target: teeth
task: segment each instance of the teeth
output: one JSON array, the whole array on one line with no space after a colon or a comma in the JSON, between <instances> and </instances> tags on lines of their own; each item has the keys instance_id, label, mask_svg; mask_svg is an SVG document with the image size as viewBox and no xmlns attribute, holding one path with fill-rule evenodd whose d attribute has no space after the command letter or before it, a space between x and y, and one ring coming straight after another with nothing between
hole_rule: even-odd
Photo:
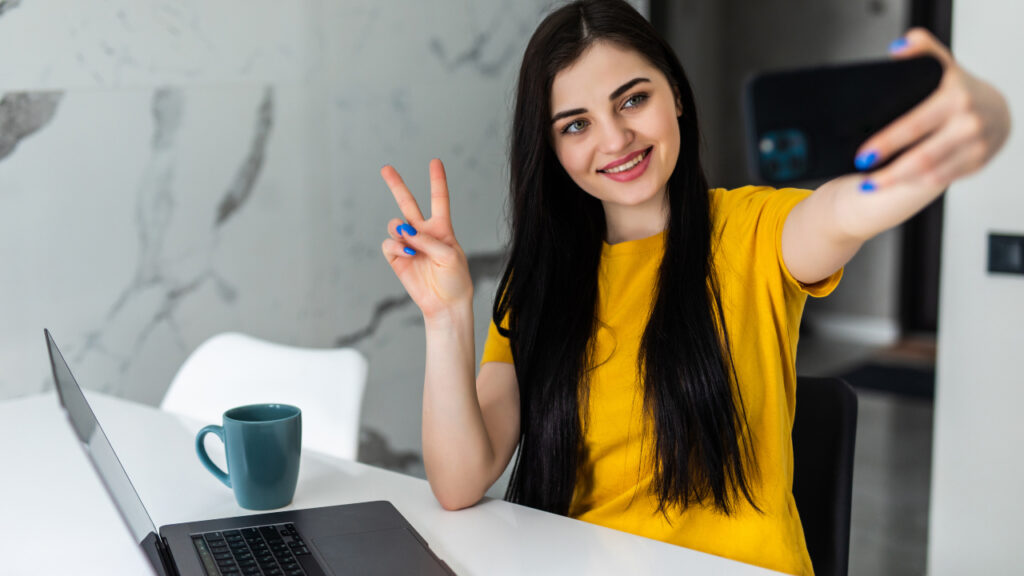
<instances>
[{"instance_id":1,"label":"teeth","mask_svg":"<svg viewBox=\"0 0 1024 576\"><path fill-rule=\"evenodd\" d=\"M647 151L644 151L643 153L637 156L632 160L624 164L603 171L606 173L610 173L612 174L619 173L630 170L641 162L646 157Z\"/></svg>"}]
</instances>

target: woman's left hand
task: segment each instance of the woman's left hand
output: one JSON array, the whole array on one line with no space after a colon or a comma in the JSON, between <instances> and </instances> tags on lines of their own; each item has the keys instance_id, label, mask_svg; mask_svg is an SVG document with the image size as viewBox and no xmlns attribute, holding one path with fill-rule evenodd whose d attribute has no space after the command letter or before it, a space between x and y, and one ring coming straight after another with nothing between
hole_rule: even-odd
<instances>
[{"instance_id":1,"label":"woman's left hand","mask_svg":"<svg viewBox=\"0 0 1024 576\"><path fill-rule=\"evenodd\" d=\"M894 184L941 191L957 179L979 170L996 154L1006 141L1010 130L1010 115L1004 96L991 85L973 76L957 64L952 55L932 34L921 28L914 28L894 44L893 57L901 59L924 55L934 56L943 64L944 71L939 87L916 107L868 139L858 150L858 166L872 153L876 154L875 164L906 149L903 154L889 165L869 175L861 189L883 191Z\"/></svg>"}]
</instances>

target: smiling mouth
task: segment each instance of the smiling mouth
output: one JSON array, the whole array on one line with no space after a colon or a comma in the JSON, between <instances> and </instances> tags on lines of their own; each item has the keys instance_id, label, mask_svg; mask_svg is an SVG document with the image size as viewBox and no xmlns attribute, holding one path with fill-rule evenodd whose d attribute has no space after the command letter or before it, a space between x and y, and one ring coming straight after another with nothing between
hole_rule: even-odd
<instances>
[{"instance_id":1,"label":"smiling mouth","mask_svg":"<svg viewBox=\"0 0 1024 576\"><path fill-rule=\"evenodd\" d=\"M598 169L596 172L608 174L615 174L628 171L640 164L649 154L653 147L652 145L629 160L623 163L607 169Z\"/></svg>"}]
</instances>

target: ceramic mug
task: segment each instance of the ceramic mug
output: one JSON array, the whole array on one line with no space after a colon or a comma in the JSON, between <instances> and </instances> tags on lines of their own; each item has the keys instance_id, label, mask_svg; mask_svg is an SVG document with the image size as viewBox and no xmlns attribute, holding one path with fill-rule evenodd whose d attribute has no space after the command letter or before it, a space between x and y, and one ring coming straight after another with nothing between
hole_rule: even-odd
<instances>
[{"instance_id":1,"label":"ceramic mug","mask_svg":"<svg viewBox=\"0 0 1024 576\"><path fill-rule=\"evenodd\" d=\"M243 509L262 510L278 508L288 505L292 500L297 482L301 448L301 412L297 407L283 404L255 404L233 408L223 413L223 426L212 425L204 427L196 436L195 447L200 461L212 474L233 491L237 502ZM206 434L216 434L224 444L228 471L223 471L210 460L203 442Z\"/></svg>"}]
</instances>

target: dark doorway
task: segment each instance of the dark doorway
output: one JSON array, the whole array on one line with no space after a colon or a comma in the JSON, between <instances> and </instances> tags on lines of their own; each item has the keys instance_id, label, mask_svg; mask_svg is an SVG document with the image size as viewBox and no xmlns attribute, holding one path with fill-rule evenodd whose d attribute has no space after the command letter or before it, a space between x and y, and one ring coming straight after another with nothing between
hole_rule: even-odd
<instances>
[{"instance_id":1,"label":"dark doorway","mask_svg":"<svg viewBox=\"0 0 1024 576\"><path fill-rule=\"evenodd\" d=\"M903 241L901 255L900 290L900 328L904 335L936 332L938 323L940 266L944 203L944 197L940 197L931 205L903 225ZM926 28L947 46L951 45L952 0L911 0L910 25Z\"/></svg>"}]
</instances>

